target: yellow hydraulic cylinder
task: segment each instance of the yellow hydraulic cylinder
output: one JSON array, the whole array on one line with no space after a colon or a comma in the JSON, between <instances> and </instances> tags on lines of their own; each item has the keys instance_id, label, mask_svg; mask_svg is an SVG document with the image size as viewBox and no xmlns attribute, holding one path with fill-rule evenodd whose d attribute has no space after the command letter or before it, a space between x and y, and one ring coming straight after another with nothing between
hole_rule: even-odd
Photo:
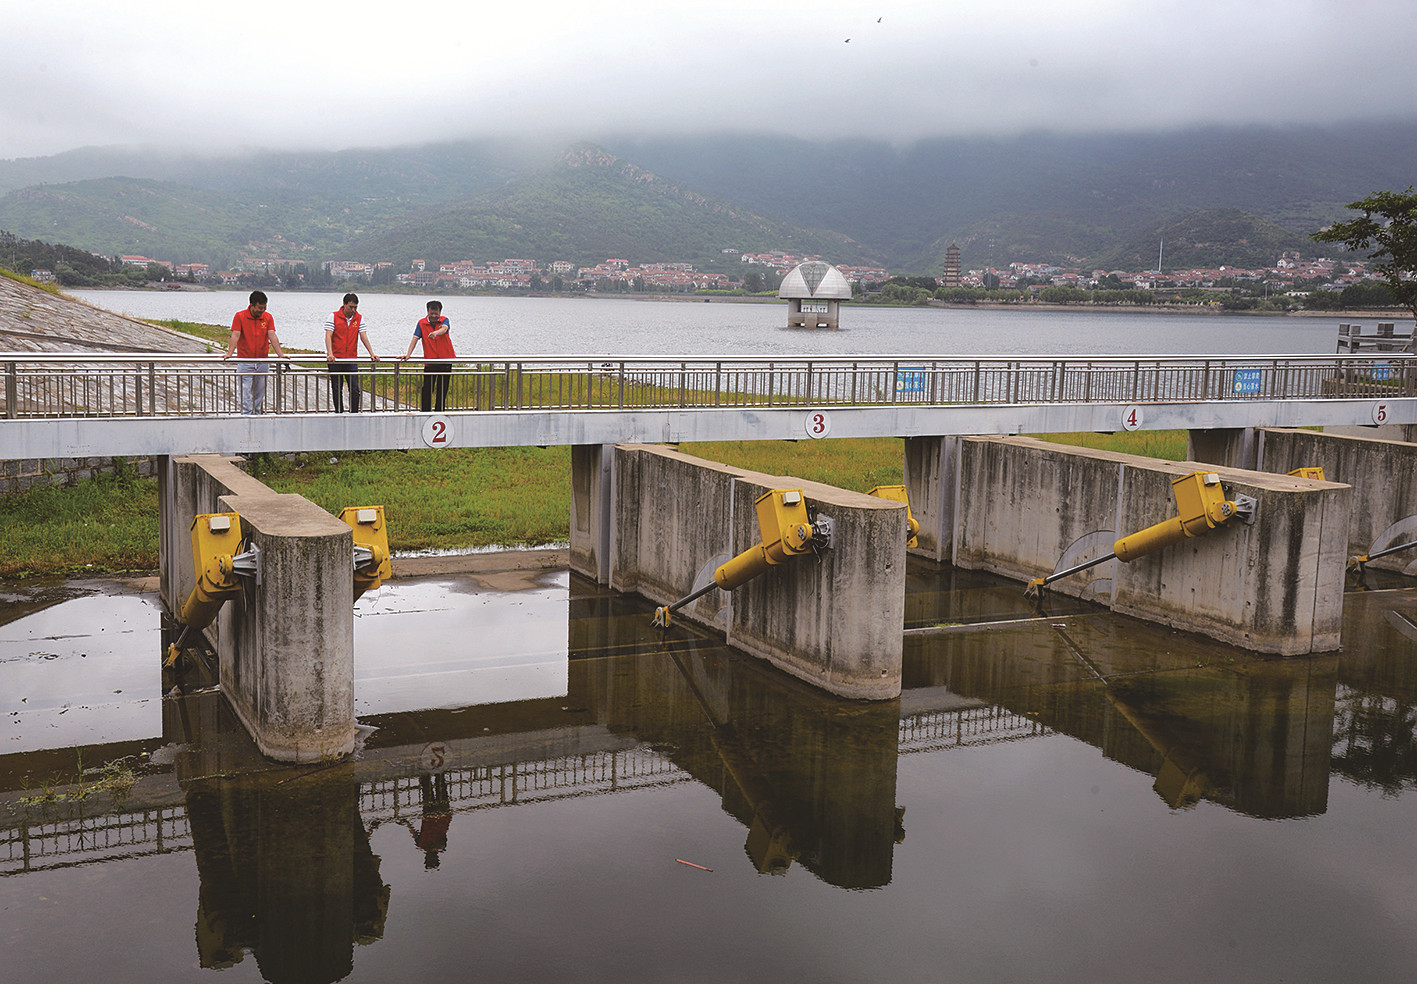
<instances>
[{"instance_id":1,"label":"yellow hydraulic cylinder","mask_svg":"<svg viewBox=\"0 0 1417 984\"><path fill-rule=\"evenodd\" d=\"M383 506L345 507L338 517L352 528L356 557L353 575L355 601L365 592L378 588L386 578L391 577L391 562Z\"/></svg>"},{"instance_id":2,"label":"yellow hydraulic cylinder","mask_svg":"<svg viewBox=\"0 0 1417 984\"><path fill-rule=\"evenodd\" d=\"M1178 515L1117 540L1114 545L1114 554L1124 562L1129 562L1187 538L1201 535L1230 519L1236 512L1236 503L1226 499L1217 473L1197 472L1173 480L1173 491L1178 507Z\"/></svg>"},{"instance_id":3,"label":"yellow hydraulic cylinder","mask_svg":"<svg viewBox=\"0 0 1417 984\"><path fill-rule=\"evenodd\" d=\"M1052 582L1109 561L1115 558L1127 563L1190 537L1199 536L1228 521L1243 510L1240 503L1225 497L1217 472L1195 472L1173 480L1173 494L1177 503L1178 515L1114 541L1113 552L1047 576L1032 579L1024 590L1027 596L1041 598L1042 589ZM1243 511L1248 516L1253 517L1254 501L1244 496L1237 496L1244 501Z\"/></svg>"},{"instance_id":4,"label":"yellow hydraulic cylinder","mask_svg":"<svg viewBox=\"0 0 1417 984\"><path fill-rule=\"evenodd\" d=\"M197 582L181 609L180 620L191 628L202 629L212 622L224 601L241 591L240 582L236 575L232 558L238 553L241 541L240 517L235 513L198 514L193 520L191 531L194 571L198 572Z\"/></svg>"},{"instance_id":5,"label":"yellow hydraulic cylinder","mask_svg":"<svg viewBox=\"0 0 1417 984\"><path fill-rule=\"evenodd\" d=\"M712 583L673 603L656 609L654 624L667 627L675 611L704 595L715 587L730 591L770 568L811 549L815 532L802 491L798 489L771 490L754 500L762 540L716 568Z\"/></svg>"},{"instance_id":6,"label":"yellow hydraulic cylinder","mask_svg":"<svg viewBox=\"0 0 1417 984\"><path fill-rule=\"evenodd\" d=\"M718 567L713 574L717 586L725 590L731 590L778 564L810 549L813 533L804 497L801 490L771 490L754 501L762 540Z\"/></svg>"},{"instance_id":7,"label":"yellow hydraulic cylinder","mask_svg":"<svg viewBox=\"0 0 1417 984\"><path fill-rule=\"evenodd\" d=\"M905 485L882 485L873 488L866 493L869 495L904 503L907 507L907 547L913 548L918 546L919 523L914 517L909 505L908 494Z\"/></svg>"}]
</instances>

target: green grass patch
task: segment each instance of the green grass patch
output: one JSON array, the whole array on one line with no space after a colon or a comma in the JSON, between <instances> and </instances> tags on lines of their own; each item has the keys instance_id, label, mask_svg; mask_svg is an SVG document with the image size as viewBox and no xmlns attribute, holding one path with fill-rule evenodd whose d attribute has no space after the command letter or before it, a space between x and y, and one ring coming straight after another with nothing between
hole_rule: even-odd
<instances>
[{"instance_id":1,"label":"green grass patch","mask_svg":"<svg viewBox=\"0 0 1417 984\"><path fill-rule=\"evenodd\" d=\"M199 323L188 322L175 319L144 319L148 323L202 339L221 346L222 352L229 343L231 331L229 327Z\"/></svg>"},{"instance_id":2,"label":"green grass patch","mask_svg":"<svg viewBox=\"0 0 1417 984\"><path fill-rule=\"evenodd\" d=\"M866 438L827 440L754 442L706 442L681 444L680 449L687 454L772 475L786 475L862 492L878 485L900 485L903 480L904 441L898 438Z\"/></svg>"},{"instance_id":3,"label":"green grass patch","mask_svg":"<svg viewBox=\"0 0 1417 984\"><path fill-rule=\"evenodd\" d=\"M510 448L349 452L301 455L295 458L253 456L247 460L250 473L279 492L299 493L335 515L346 506L384 505L392 550L461 549L494 546L534 546L567 541L570 505L570 453L568 448Z\"/></svg>"},{"instance_id":4,"label":"green grass patch","mask_svg":"<svg viewBox=\"0 0 1417 984\"><path fill-rule=\"evenodd\" d=\"M89 574L149 571L156 568L158 496L155 480L138 478L125 468L114 475L101 475L70 488L44 487L0 497L0 577L11 578L59 574L74 576Z\"/></svg>"},{"instance_id":5,"label":"green grass patch","mask_svg":"<svg viewBox=\"0 0 1417 984\"><path fill-rule=\"evenodd\" d=\"M1086 432L1082 433L1036 434L1029 436L1054 443L1109 451L1174 461L1187 461L1189 438L1187 430L1158 430L1152 431L1116 432L1111 434Z\"/></svg>"}]
</instances>

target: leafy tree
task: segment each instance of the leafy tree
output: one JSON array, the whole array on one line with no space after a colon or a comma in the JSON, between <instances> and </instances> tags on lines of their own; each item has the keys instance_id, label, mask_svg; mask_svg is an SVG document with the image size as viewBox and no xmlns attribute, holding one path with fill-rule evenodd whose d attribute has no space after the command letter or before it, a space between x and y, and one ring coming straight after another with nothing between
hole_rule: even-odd
<instances>
[{"instance_id":1,"label":"leafy tree","mask_svg":"<svg viewBox=\"0 0 1417 984\"><path fill-rule=\"evenodd\" d=\"M1368 250L1375 261L1374 270L1383 278L1395 299L1417 316L1417 194L1411 185L1403 192L1376 192L1345 207L1362 212L1361 217L1338 223L1310 235L1317 242L1343 243L1350 251Z\"/></svg>"}]
</instances>

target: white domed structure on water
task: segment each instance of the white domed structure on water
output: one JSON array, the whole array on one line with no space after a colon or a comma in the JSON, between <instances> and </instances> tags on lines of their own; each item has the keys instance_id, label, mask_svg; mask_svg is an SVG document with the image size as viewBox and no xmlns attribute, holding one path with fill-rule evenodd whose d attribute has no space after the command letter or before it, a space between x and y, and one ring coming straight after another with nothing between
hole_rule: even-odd
<instances>
[{"instance_id":1,"label":"white domed structure on water","mask_svg":"<svg viewBox=\"0 0 1417 984\"><path fill-rule=\"evenodd\" d=\"M810 260L798 265L786 275L779 289L779 297L788 301L788 327L839 327L839 308L841 300L849 300L852 295L850 284L842 273L833 266L820 260Z\"/></svg>"}]
</instances>

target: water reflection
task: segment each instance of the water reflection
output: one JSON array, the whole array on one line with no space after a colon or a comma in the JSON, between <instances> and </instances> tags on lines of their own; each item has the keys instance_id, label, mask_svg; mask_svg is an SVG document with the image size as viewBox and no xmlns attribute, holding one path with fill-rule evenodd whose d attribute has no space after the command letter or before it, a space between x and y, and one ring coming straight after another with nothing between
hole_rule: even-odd
<instances>
[{"instance_id":1,"label":"water reflection","mask_svg":"<svg viewBox=\"0 0 1417 984\"><path fill-rule=\"evenodd\" d=\"M829 958L854 952L810 915L834 911L827 925L915 922L947 887L951 898L992 897L943 820L942 802L998 795L982 777L1044 762L1068 769L1048 783L1053 797L1109 785L1139 792L1158 810L1120 809L1141 839L1124 853L1172 850L1173 820L1219 806L1242 833L1245 819L1286 820L1340 814L1315 845L1286 825L1285 863L1302 866L1335 837L1353 837L1354 794L1338 795L1332 776L1386 804L1417 783L1417 590L1373 590L1346 597L1343 653L1314 659L1266 659L1081 605L1034 620L1011 581L919 566L910 570L904 692L899 702L855 703L828 698L684 625L667 634L650 626L650 607L561 572L495 583L466 578L403 583L360 617L357 692L368 733L352 761L292 768L259 757L202 666L157 679L163 639L150 596L110 585L11 592L0 632L0 705L14 750L0 756L0 931L13 980L61 978L110 966L33 944L64 933L42 917L45 898L70 899L61 922L114 929L137 951L182 949L194 971L243 965L271 981L330 982L358 974L385 979L437 952L462 953L461 939L431 943L421 927L476 910L480 953L494 965L554 974L508 926L599 927L596 904L626 909L618 920L654 922L667 905L709 927L752 910L761 923L742 934L759 964L781 934L800 935ZM106 730L97 685L161 709L155 723ZM176 916L141 918L114 899L139 898L159 870ZM1366 868L1391 864L1393 844L1339 842L1346 857ZM1127 781L1108 783L1076 756L1058 755L1059 742L1097 750ZM705 930L705 967L741 977L751 961L715 956L722 933ZM712 868L711 881L679 882L651 862L678 859ZM1120 904L1160 915L1168 891L1132 889ZM66 703L92 725L46 746ZM1245 853L1212 825L1201 842L1243 868ZM639 956L623 956L604 979L654 977ZM411 647L399 618L429 625L437 646ZM973 776L962 785L921 786L920 776ZM571 849L580 826L599 859ZM1045 975L1054 962L1043 954L1024 969ZM99 625L81 604L109 606ZM103 892L77 891L98 873ZM1015 814L999 830L1025 832ZM94 690L89 711L72 698ZM104 652L93 680L82 671ZM1083 868L1106 861L1083 852Z\"/></svg>"},{"instance_id":2,"label":"water reflection","mask_svg":"<svg viewBox=\"0 0 1417 984\"><path fill-rule=\"evenodd\" d=\"M905 659L906 687L939 687L998 706L1101 749L1107 757L1153 777L1155 792L1172 808L1185 808L1204 798L1251 817L1276 818L1317 815L1326 809L1338 657L1264 659L1151 624L1096 614L1005 625L983 632L907 637Z\"/></svg>"}]
</instances>

